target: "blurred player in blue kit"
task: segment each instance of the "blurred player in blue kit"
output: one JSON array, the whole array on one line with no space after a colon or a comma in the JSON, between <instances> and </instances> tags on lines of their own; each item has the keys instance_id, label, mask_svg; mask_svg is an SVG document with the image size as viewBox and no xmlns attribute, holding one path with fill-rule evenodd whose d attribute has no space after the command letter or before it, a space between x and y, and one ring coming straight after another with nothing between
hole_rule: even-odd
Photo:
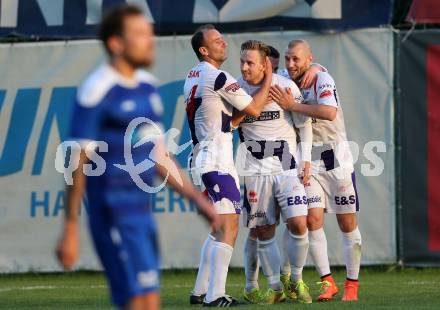
<instances>
[{"instance_id":1,"label":"blurred player in blue kit","mask_svg":"<svg viewBox=\"0 0 440 310\"><path fill-rule=\"evenodd\" d=\"M99 34L110 60L94 71L79 88L74 109L70 137L81 146L78 168L73 172L73 184L67 186L67 207L63 231L57 250L58 258L65 269L73 268L79 254L78 214L83 195L86 189L89 202L89 226L95 249L103 266L110 286L112 301L119 307L126 309L158 309L160 304L159 293L159 258L156 226L151 209L151 194L137 183L141 182L147 188L155 189L153 183L156 175L166 178L167 183L185 197L193 201L201 213L214 229L219 227L219 219L213 207L203 195L197 191L167 152L159 130L163 111L162 104L155 85L155 78L140 68L150 66L154 58L154 37L152 27L140 9L134 6L126 5L113 8L102 20ZM90 154L96 151L105 162L105 172L100 174L95 166L89 163ZM135 169L144 168L133 179L132 167L125 160L128 147ZM141 118L142 126L138 126L133 130L127 130L136 118Z\"/></svg>"}]
</instances>

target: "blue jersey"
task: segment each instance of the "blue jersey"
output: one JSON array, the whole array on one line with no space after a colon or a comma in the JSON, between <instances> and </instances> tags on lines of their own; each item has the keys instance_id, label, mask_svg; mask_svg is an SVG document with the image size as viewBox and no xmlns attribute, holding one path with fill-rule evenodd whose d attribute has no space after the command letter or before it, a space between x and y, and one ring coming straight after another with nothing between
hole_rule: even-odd
<instances>
[{"instance_id":1,"label":"blue jersey","mask_svg":"<svg viewBox=\"0 0 440 310\"><path fill-rule=\"evenodd\" d=\"M132 214L148 211L150 198L148 194L138 187L128 172L116 166L118 164L125 164L124 147L129 148L135 165L152 156L153 143L149 142L137 147L133 147L142 137L140 133L149 126L145 123L137 127L128 140L125 136L128 127L131 121L139 117L147 118L160 126L163 109L161 101L155 86L155 80L153 76L144 71L138 70L133 80L125 78L109 65L105 64L92 73L79 89L73 114L71 130L71 139L79 142L84 149L90 142L103 141L109 146L106 152L96 151L104 159L106 166L104 174L97 176L87 176L87 190L91 215L100 208L106 208L110 213L115 215ZM154 164L152 161L151 168L140 174L142 181L151 186L155 175Z\"/></svg>"}]
</instances>

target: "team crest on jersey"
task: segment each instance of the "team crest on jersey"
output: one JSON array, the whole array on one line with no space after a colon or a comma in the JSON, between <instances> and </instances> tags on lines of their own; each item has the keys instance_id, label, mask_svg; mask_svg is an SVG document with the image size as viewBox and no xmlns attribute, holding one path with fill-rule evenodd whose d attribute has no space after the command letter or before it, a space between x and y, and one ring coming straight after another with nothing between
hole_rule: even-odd
<instances>
[{"instance_id":1,"label":"team crest on jersey","mask_svg":"<svg viewBox=\"0 0 440 310\"><path fill-rule=\"evenodd\" d=\"M131 100L126 100L121 103L121 110L125 112L129 112L133 111L136 107L136 105L135 101Z\"/></svg>"},{"instance_id":2,"label":"team crest on jersey","mask_svg":"<svg viewBox=\"0 0 440 310\"><path fill-rule=\"evenodd\" d=\"M234 83L233 83L229 85L225 88L225 91L228 92L230 91L235 92L239 89L240 89L240 85L236 82Z\"/></svg>"},{"instance_id":3,"label":"team crest on jersey","mask_svg":"<svg viewBox=\"0 0 440 310\"><path fill-rule=\"evenodd\" d=\"M351 188L352 183L350 181L348 184L344 184L339 186L338 190L340 191L338 192L345 192L352 189Z\"/></svg>"},{"instance_id":4,"label":"team crest on jersey","mask_svg":"<svg viewBox=\"0 0 440 310\"><path fill-rule=\"evenodd\" d=\"M308 101L310 95L310 91L302 90L302 96L304 101Z\"/></svg>"}]
</instances>

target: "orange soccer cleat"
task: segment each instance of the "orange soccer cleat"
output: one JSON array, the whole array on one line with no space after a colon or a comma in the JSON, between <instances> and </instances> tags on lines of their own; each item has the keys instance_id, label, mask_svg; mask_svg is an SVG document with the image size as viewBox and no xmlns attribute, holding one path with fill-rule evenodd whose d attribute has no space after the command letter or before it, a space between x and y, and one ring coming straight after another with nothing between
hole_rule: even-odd
<instances>
[{"instance_id":1,"label":"orange soccer cleat","mask_svg":"<svg viewBox=\"0 0 440 310\"><path fill-rule=\"evenodd\" d=\"M358 281L348 280L348 278L345 282L344 287L344 293L342 299L342 301L357 301L358 299L358 291L359 283Z\"/></svg>"},{"instance_id":2,"label":"orange soccer cleat","mask_svg":"<svg viewBox=\"0 0 440 310\"><path fill-rule=\"evenodd\" d=\"M327 276L323 277L321 282L318 282L321 286L320 294L317 300L319 302L325 301L329 301L337 294L339 290L331 274Z\"/></svg>"}]
</instances>

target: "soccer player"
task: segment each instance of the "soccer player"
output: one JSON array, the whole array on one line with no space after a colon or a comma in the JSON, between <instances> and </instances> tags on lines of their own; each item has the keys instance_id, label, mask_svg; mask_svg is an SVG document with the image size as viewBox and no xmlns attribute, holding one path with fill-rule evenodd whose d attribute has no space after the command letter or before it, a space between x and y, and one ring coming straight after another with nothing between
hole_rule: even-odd
<instances>
[{"instance_id":1,"label":"soccer player","mask_svg":"<svg viewBox=\"0 0 440 310\"><path fill-rule=\"evenodd\" d=\"M119 307L126 309L159 309L159 263L156 226L152 214L150 202L152 196L137 186L128 171L121 170L117 165L125 162L125 148L132 149L132 159L136 164L144 160L151 153L149 169L137 175L151 188L156 174L167 178L169 184L184 196L194 201L200 211L214 226L218 226L219 217L212 210L212 206L201 193L197 191L169 156L160 137L155 141L146 143L134 148L132 144L140 142L152 135L157 137L161 132L153 128L159 128L163 111L163 107L152 76L139 68L151 65L154 57L154 39L152 27L140 9L134 6L120 6L109 11L102 21L99 34L110 60L101 66L89 76L79 89L73 114L71 133L73 139L81 145L78 168L74 172L72 185L67 186L67 207L63 233L57 249L59 260L66 270L72 268L78 258L79 250L78 214L84 190L87 189L89 204L89 226L95 248L102 264L109 283L113 302ZM109 149L97 148L106 165L106 171L101 175L86 177L82 170L92 169L87 156L95 151L95 146L104 144ZM148 118L152 123L146 123L133 132L126 141L126 130L132 120L139 117Z\"/></svg>"},{"instance_id":2,"label":"soccer player","mask_svg":"<svg viewBox=\"0 0 440 310\"><path fill-rule=\"evenodd\" d=\"M258 245L256 228L251 228L245 242L244 251L244 262L246 282L245 293L245 299L251 303L255 303L259 301L261 293L259 290L258 279L259 270ZM291 282L291 273L290 258L287 250L290 238L289 229L286 227L283 236L283 246L281 250L281 281L283 284L287 296L292 299L296 299L296 295L290 290L289 290ZM307 83L304 85L312 85L314 78L319 71L325 71L325 68L318 64L313 64L304 75L303 83ZM277 73L279 64L279 52L272 46L268 45L269 51L269 58L272 65L273 73ZM277 221L279 217L279 207L277 210Z\"/></svg>"},{"instance_id":3,"label":"soccer player","mask_svg":"<svg viewBox=\"0 0 440 310\"><path fill-rule=\"evenodd\" d=\"M270 101L265 107L259 117L243 117L237 112L233 119L233 126L239 125L239 137L243 143L237 153L237 167L240 174L244 175L245 190L244 205L244 221L247 228L256 229L258 240L258 252L263 271L268 280L269 288L260 300L266 303L282 302L286 299L280 279L280 269L281 261L280 252L275 237L278 207L288 227L286 249L292 266L291 283L287 289L302 303L311 303L312 299L302 278L302 270L306 260L308 247L307 224L307 199L303 184L298 176L299 172L304 173L304 181L308 183L311 155L312 131L310 118L284 111L274 101ZM237 80L246 93L252 94L259 90L265 77L265 58L270 52L268 47L262 41L250 40L241 45L241 68L242 77ZM272 73L272 84L291 90L293 100L302 100L301 94L298 88L290 79ZM258 286L245 289L245 299L251 302L258 302ZM300 161L297 157L297 138L294 126L298 128L302 144Z\"/></svg>"},{"instance_id":4,"label":"soccer player","mask_svg":"<svg viewBox=\"0 0 440 310\"><path fill-rule=\"evenodd\" d=\"M230 74L219 69L227 57L226 51L227 45L222 35L211 25L205 25L198 29L192 37L191 42L194 51L200 62L190 70L186 78L184 88L187 116L194 146L191 162L192 175L199 175L216 210L223 220L223 225L221 229L208 236L202 248L198 275L190 300L191 304L202 303L206 306L218 307L228 307L237 305L237 301L225 294L225 287L228 269L238 231L238 223L240 211L240 193L238 176L234 165L231 126L232 112L234 108L254 117L258 117L267 101L269 89L271 84L271 74L266 75L261 87L252 97L247 94ZM272 72L270 61L266 59L266 67L267 74Z\"/></svg>"},{"instance_id":5,"label":"soccer player","mask_svg":"<svg viewBox=\"0 0 440 310\"><path fill-rule=\"evenodd\" d=\"M358 227L356 214L359 210L359 204L356 187L352 155L348 146L343 114L335 83L330 74L326 72L321 72L317 74L313 87L301 89L305 104L299 104L291 98L291 94L276 86L271 89L271 95L284 109L302 114L313 118L312 176L309 184L306 188L309 204L308 223L310 246L310 253L322 281L322 292L317 301L331 300L338 290L330 271L327 250L327 241L323 228L324 212L335 213L342 235L344 256L346 265L347 277L344 287L343 301L356 301L358 297L358 279L361 255L361 235ZM286 68L291 79L300 83L304 73L311 65L313 57L310 45L305 40L294 40L289 43L285 54Z\"/></svg>"}]
</instances>

